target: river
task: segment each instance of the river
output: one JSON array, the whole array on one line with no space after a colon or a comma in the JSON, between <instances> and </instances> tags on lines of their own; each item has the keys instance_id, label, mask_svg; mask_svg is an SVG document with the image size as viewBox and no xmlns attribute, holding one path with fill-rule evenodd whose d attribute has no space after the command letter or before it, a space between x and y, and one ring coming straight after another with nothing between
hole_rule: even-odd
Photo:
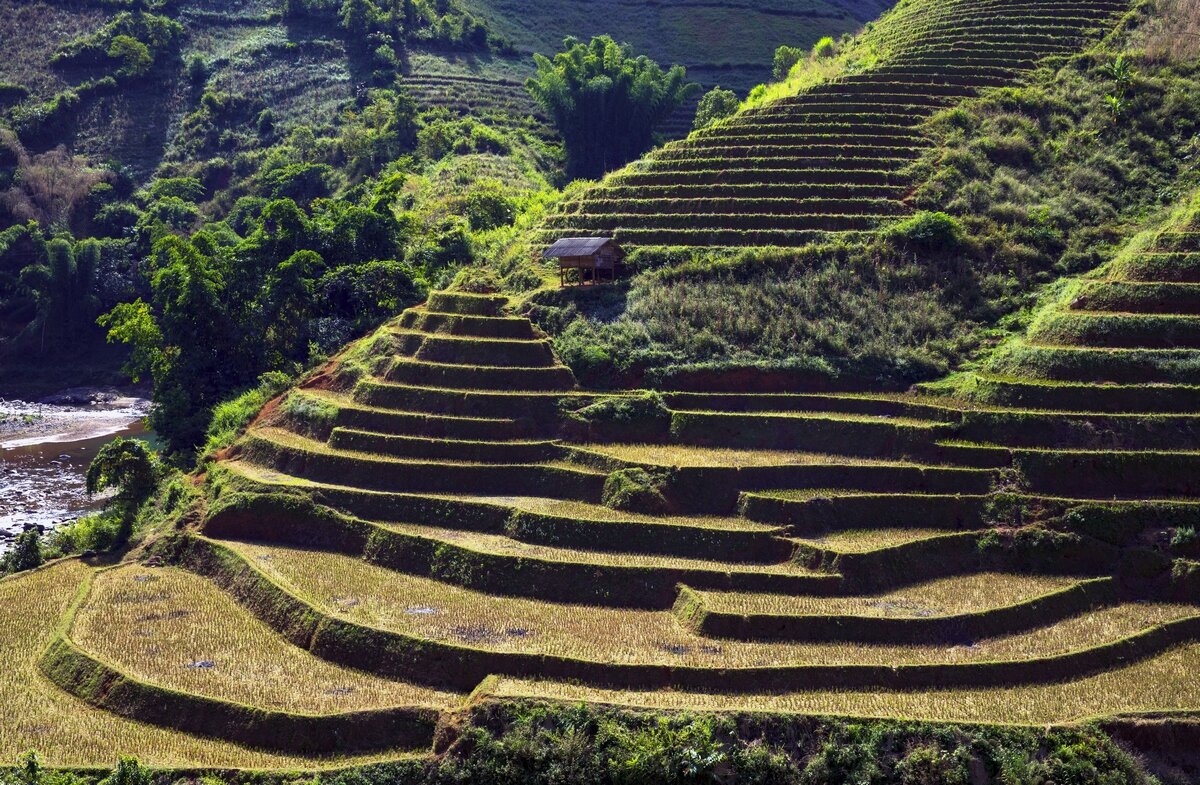
<instances>
[{"instance_id":1,"label":"river","mask_svg":"<svg viewBox=\"0 0 1200 785\"><path fill-rule=\"evenodd\" d=\"M103 501L89 498L85 489L85 476L88 465L101 447L117 436L140 436L146 433L143 421L150 404L143 398L110 390L87 390L53 397L55 404L0 400L0 552L28 525L37 525L47 531L74 520L98 507Z\"/></svg>"}]
</instances>

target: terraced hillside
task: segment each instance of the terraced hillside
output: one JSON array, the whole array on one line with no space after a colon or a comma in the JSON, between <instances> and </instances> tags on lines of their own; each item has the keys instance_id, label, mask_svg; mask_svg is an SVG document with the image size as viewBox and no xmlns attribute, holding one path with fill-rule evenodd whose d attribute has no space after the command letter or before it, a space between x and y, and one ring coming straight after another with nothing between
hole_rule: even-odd
<instances>
[{"instance_id":1,"label":"terraced hillside","mask_svg":"<svg viewBox=\"0 0 1200 785\"><path fill-rule=\"evenodd\" d=\"M1135 408L1095 386L1096 397L1013 399L1009 405L973 406L951 399L888 395L669 393L602 396L582 391L527 319L506 315L504 297L441 293L348 351L322 374L267 409L233 451L208 470L210 500L201 525L158 543L150 560L93 573L70 561L0 585L42 608L36 667L57 689L52 710L88 717L84 744L6 726L0 756L36 744L57 762L79 762L111 734L155 762L193 761L203 737L205 760L220 761L228 745L251 745L259 762L315 761L330 753L376 755L429 748L440 713L473 699L529 697L676 708L827 713L1027 724L1064 723L1099 715L1195 710L1200 704L1199 568L1154 539L1200 519L1195 388L1174 384ZM6 702L32 700L20 673L0 685ZM1162 248L1191 248L1190 233L1162 237Z\"/></svg>"},{"instance_id":2,"label":"terraced hillside","mask_svg":"<svg viewBox=\"0 0 1200 785\"><path fill-rule=\"evenodd\" d=\"M920 127L931 115L989 88L1013 85L1045 58L1068 56L1110 30L1128 6L1119 0L1026 0L1003 4L990 0L914 1L901 4L860 37L845 58L845 73L795 95L762 104L659 150L611 176L566 205L547 221L544 239L614 233L622 241L636 245L749 246L796 246L833 235L852 238L907 212L905 200L911 186L904 169L928 143Z\"/></svg>"}]
</instances>

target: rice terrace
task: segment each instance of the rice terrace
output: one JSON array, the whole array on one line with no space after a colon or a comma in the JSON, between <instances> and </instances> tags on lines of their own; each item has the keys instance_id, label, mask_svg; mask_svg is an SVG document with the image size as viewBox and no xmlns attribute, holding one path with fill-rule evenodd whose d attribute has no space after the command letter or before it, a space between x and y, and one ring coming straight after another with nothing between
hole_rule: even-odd
<instances>
[{"instance_id":1,"label":"rice terrace","mask_svg":"<svg viewBox=\"0 0 1200 785\"><path fill-rule=\"evenodd\" d=\"M0 405L0 507L27 521L39 499L17 493L17 445L48 444L52 471L68 472L72 436L55 424L142 393L153 401L143 428L86 432L107 442L76 483L89 495L82 518L0 529L0 782L5 785L555 784L1171 785L1200 782L1200 9L1196 0L524 0L0 0Z\"/></svg>"}]
</instances>

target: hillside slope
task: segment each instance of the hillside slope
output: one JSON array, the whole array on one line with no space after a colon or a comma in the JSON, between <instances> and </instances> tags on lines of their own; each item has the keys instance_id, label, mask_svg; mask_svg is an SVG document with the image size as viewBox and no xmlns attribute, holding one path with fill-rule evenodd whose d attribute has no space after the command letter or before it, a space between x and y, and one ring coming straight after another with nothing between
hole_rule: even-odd
<instances>
[{"instance_id":1,"label":"hillside slope","mask_svg":"<svg viewBox=\"0 0 1200 785\"><path fill-rule=\"evenodd\" d=\"M84 749L135 719L170 739L151 759L171 766L193 762L197 737L213 739L207 759L229 760L228 745L253 744L258 761L314 762L322 755L429 749L439 717L471 700L605 703L660 709L916 718L939 723L1008 723L1020 729L1108 716L1115 727L1140 727L1128 714L1196 711L1200 636L1199 575L1182 532L1197 521L1195 397L1137 409L1103 403L1060 412L891 395L770 395L683 393L606 397L582 391L527 320L505 314L505 297L437 293L268 408L235 448L207 470L206 503L183 514L193 524L152 546L153 561L73 577L77 602L66 607L35 667L64 693L101 711ZM54 761L79 760L62 736L42 736L38 744ZM26 731L6 729L8 756L34 740ZM14 682L5 703L27 698Z\"/></svg>"},{"instance_id":2,"label":"hillside slope","mask_svg":"<svg viewBox=\"0 0 1200 785\"><path fill-rule=\"evenodd\" d=\"M548 222L547 238L611 233L624 242L637 245L756 246L800 246L830 233L847 234L869 230L908 211L903 201L914 183L904 170L930 143L920 127L930 116L986 89L1016 84L1045 58L1076 54L1087 42L1108 33L1128 6L1118 0L1053 0L1007 3L976 0L902 3L856 40L840 65L843 74L793 96L766 102L654 152L570 202Z\"/></svg>"},{"instance_id":3,"label":"hillside slope","mask_svg":"<svg viewBox=\"0 0 1200 785\"><path fill-rule=\"evenodd\" d=\"M877 18L891 3L886 0L765 0L761 2L713 2L697 0L672 0L662 3L644 3L619 0L590 0L586 2L566 2L562 0L468 0L467 6L497 26L522 52L545 52L555 50L566 36L585 38L606 33L663 63L680 63L688 67L690 77L707 85L719 84L743 94L755 85L770 80L772 55L777 47L786 45L809 49L820 37L855 33L863 24Z\"/></svg>"}]
</instances>

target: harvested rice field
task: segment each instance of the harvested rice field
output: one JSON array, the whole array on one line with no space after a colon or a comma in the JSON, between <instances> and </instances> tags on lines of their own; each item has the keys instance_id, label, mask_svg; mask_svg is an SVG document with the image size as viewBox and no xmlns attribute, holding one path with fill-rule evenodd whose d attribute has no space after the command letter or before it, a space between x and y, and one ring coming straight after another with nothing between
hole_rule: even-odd
<instances>
[{"instance_id":1,"label":"harvested rice field","mask_svg":"<svg viewBox=\"0 0 1200 785\"><path fill-rule=\"evenodd\" d=\"M809 615L847 615L873 617L924 618L972 613L1020 603L1077 585L1078 580L1066 577L989 573L978 573L935 580L872 596L840 597L812 597L704 591L698 591L706 609L714 612L734 614Z\"/></svg>"},{"instance_id":2,"label":"harvested rice field","mask_svg":"<svg viewBox=\"0 0 1200 785\"><path fill-rule=\"evenodd\" d=\"M82 592L93 571L78 561L69 560L26 574L0 580L0 606L4 611L4 624L0 626L0 660L6 664L0 671L0 760L11 761L31 749L36 749L48 764L59 767L112 765L119 755L135 755L146 765L169 767L187 766L277 769L320 768L370 762L379 756L363 756L321 760L263 752L228 743L184 734L128 720L89 705L65 693L43 677L35 662L54 637L73 600Z\"/></svg>"},{"instance_id":3,"label":"harvested rice field","mask_svg":"<svg viewBox=\"0 0 1200 785\"><path fill-rule=\"evenodd\" d=\"M781 466L808 464L841 464L882 466L910 464L900 462L854 458L845 456L774 450L747 450L683 445L631 444L593 444L581 446L581 449L629 463L671 467L738 468Z\"/></svg>"},{"instance_id":4,"label":"harvested rice field","mask_svg":"<svg viewBox=\"0 0 1200 785\"><path fill-rule=\"evenodd\" d=\"M697 516L651 515L614 509L600 505L568 500L535 497L477 496L441 496L446 498L499 505L521 511L576 520L643 523L657 525L696 527L735 531L767 532L778 531L778 527L762 524L739 517L725 516Z\"/></svg>"},{"instance_id":5,"label":"harvested rice field","mask_svg":"<svg viewBox=\"0 0 1200 785\"><path fill-rule=\"evenodd\" d=\"M1188 605L1128 603L1091 612L1027 633L960 645L874 646L740 642L709 639L686 631L671 612L626 610L497 597L456 587L430 579L394 573L345 555L238 542L232 546L248 561L312 605L338 618L408 635L491 651L527 652L615 663L663 663L709 667L744 667L809 664L872 664L977 662L1044 657L1111 642L1162 623L1195 615L1197 609Z\"/></svg>"},{"instance_id":6,"label":"harvested rice field","mask_svg":"<svg viewBox=\"0 0 1200 785\"><path fill-rule=\"evenodd\" d=\"M829 533L819 537L803 538L796 538L795 542L839 553L858 554L901 546L934 538L947 536L947 532L941 529L901 528L850 530Z\"/></svg>"},{"instance_id":7,"label":"harvested rice field","mask_svg":"<svg viewBox=\"0 0 1200 785\"><path fill-rule=\"evenodd\" d=\"M502 679L488 685L488 693L499 698L534 697L574 702L580 701L669 710L781 712L814 715L840 715L864 718L901 718L948 722L1042 725L1073 722L1094 717L1136 712L1188 711L1200 704L1200 680L1194 676L1200 667L1200 645L1191 644L1121 669L1058 684L971 690L957 689L910 692L866 691L818 691L776 695L768 694L729 696L663 691L612 691L546 681Z\"/></svg>"},{"instance_id":8,"label":"harvested rice field","mask_svg":"<svg viewBox=\"0 0 1200 785\"><path fill-rule=\"evenodd\" d=\"M460 702L462 696L384 679L330 664L285 641L210 581L176 568L146 568L139 565L128 565L98 573L89 595L77 614L69 633L76 645L128 675L167 688L266 709L305 714L329 714L406 705L444 707Z\"/></svg>"},{"instance_id":9,"label":"harvested rice field","mask_svg":"<svg viewBox=\"0 0 1200 785\"><path fill-rule=\"evenodd\" d=\"M743 572L751 570L757 573L817 577L825 574L787 561L776 564L759 564L752 560L739 562L737 553L731 553L729 561L658 556L635 553L612 553L532 544L501 535L465 531L401 523L382 523L376 525L385 530L458 546L469 550L487 554L560 563L632 568L726 572Z\"/></svg>"}]
</instances>

